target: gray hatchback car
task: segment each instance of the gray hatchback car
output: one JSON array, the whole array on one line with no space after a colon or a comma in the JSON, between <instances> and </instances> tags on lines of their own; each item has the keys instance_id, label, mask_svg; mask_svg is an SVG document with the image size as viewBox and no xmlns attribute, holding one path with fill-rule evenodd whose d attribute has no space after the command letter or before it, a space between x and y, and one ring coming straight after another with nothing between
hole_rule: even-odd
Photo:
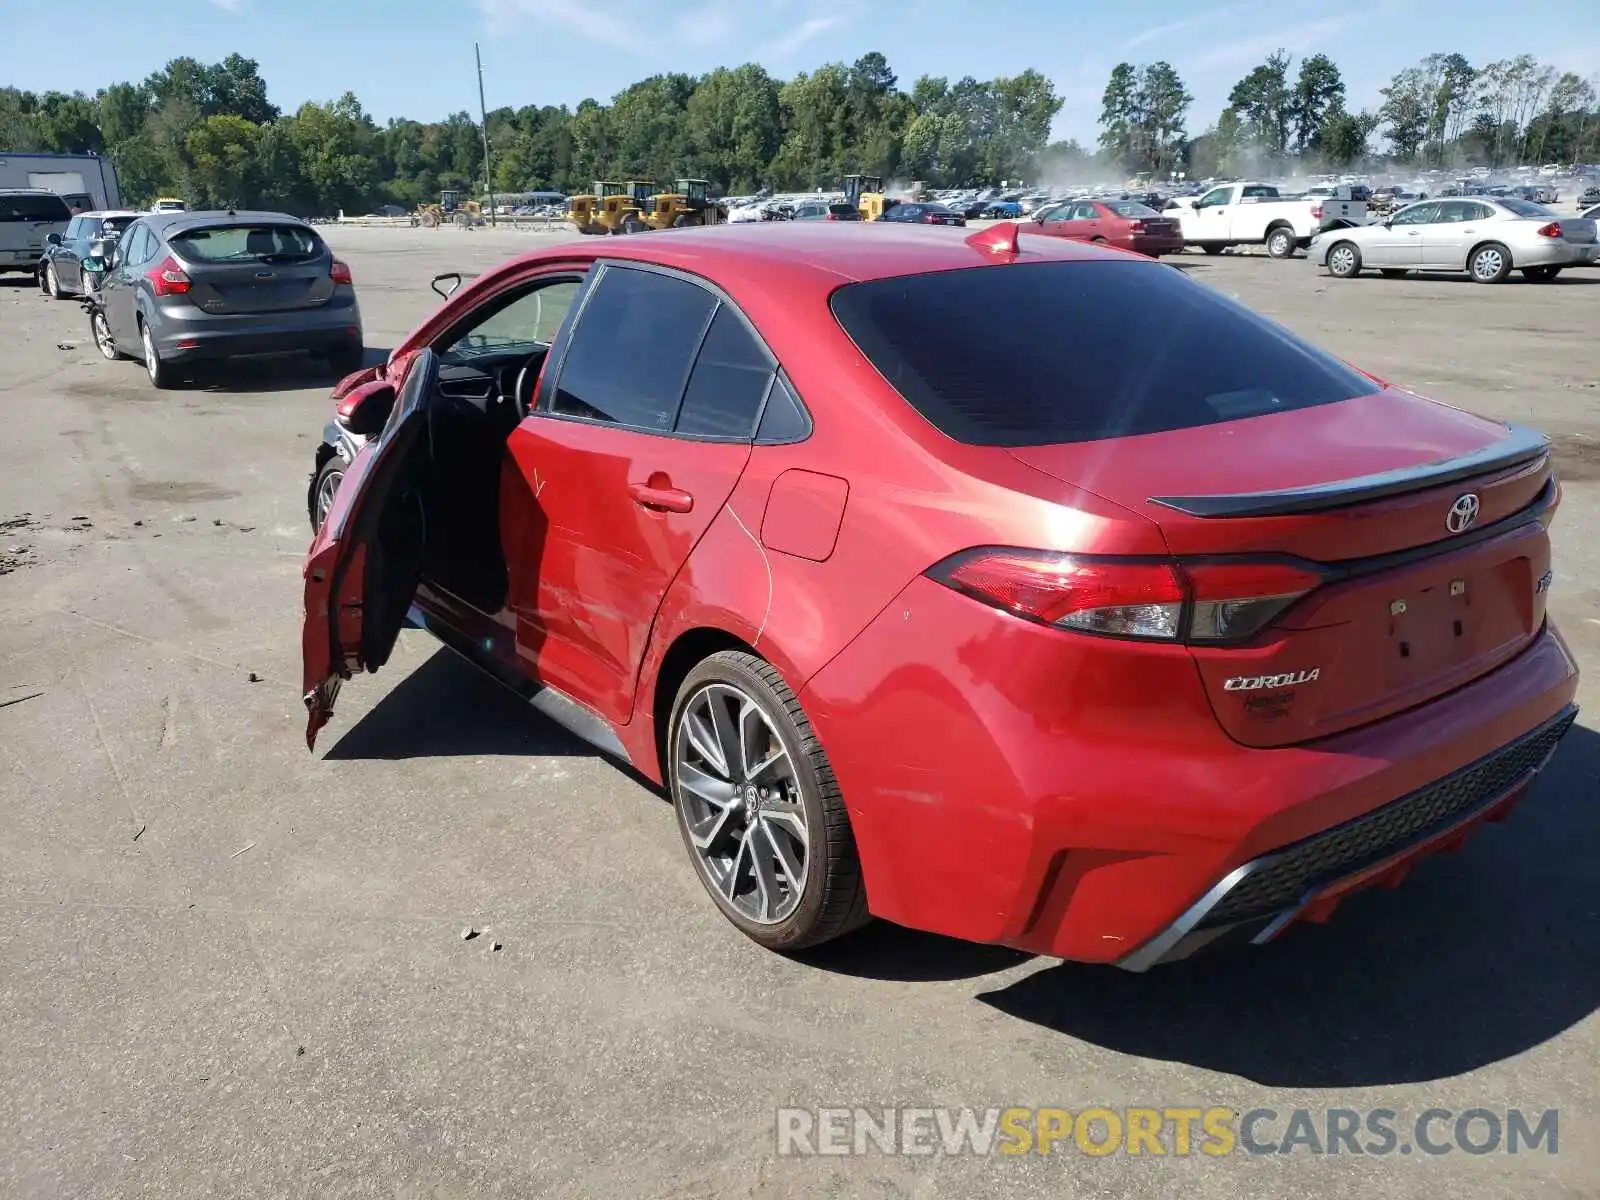
<instances>
[{"instance_id":1,"label":"gray hatchback car","mask_svg":"<svg viewBox=\"0 0 1600 1200\"><path fill-rule=\"evenodd\" d=\"M251 357L307 352L324 357L341 376L360 367L364 352L361 322L351 274L311 226L287 214L264 212L191 212L144 215L125 229L99 279L99 310L93 316L95 341L106 358L141 357L153 384L162 389L194 365Z\"/></svg>"}]
</instances>

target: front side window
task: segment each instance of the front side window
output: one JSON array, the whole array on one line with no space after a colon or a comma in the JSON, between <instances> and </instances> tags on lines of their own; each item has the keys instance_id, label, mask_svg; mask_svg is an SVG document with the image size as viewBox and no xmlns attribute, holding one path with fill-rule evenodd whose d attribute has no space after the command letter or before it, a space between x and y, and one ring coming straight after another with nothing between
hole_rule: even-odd
<instances>
[{"instance_id":1,"label":"front side window","mask_svg":"<svg viewBox=\"0 0 1600 1200\"><path fill-rule=\"evenodd\" d=\"M691 367L718 302L708 291L686 280L652 271L610 266L596 282L574 330L562 362L551 406L552 413L664 433L672 431Z\"/></svg>"},{"instance_id":2,"label":"front side window","mask_svg":"<svg viewBox=\"0 0 1600 1200\"><path fill-rule=\"evenodd\" d=\"M1438 213L1442 205L1438 203L1425 203L1412 206L1402 210L1392 218L1391 225L1413 225L1433 223L1438 220Z\"/></svg>"},{"instance_id":3,"label":"front side window","mask_svg":"<svg viewBox=\"0 0 1600 1200\"><path fill-rule=\"evenodd\" d=\"M474 321L464 330L458 328L449 334L450 341L440 352L441 365L461 365L483 357L511 351L533 352L553 343L581 285L581 279L574 277L547 282L506 301L490 302L487 314Z\"/></svg>"},{"instance_id":4,"label":"front side window","mask_svg":"<svg viewBox=\"0 0 1600 1200\"><path fill-rule=\"evenodd\" d=\"M1197 207L1219 206L1227 202L1230 190L1226 188L1217 188L1208 193L1198 202Z\"/></svg>"}]
</instances>

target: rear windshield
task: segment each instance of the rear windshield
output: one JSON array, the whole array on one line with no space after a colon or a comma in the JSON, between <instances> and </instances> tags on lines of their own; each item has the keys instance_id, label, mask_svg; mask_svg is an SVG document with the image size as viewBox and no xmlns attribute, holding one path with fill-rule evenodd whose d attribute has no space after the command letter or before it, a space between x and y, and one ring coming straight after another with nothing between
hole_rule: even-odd
<instances>
[{"instance_id":1,"label":"rear windshield","mask_svg":"<svg viewBox=\"0 0 1600 1200\"><path fill-rule=\"evenodd\" d=\"M62 198L53 194L0 194L0 222L18 222L69 221L72 215Z\"/></svg>"},{"instance_id":2,"label":"rear windshield","mask_svg":"<svg viewBox=\"0 0 1600 1200\"><path fill-rule=\"evenodd\" d=\"M1514 197L1495 197L1496 203L1519 217L1540 218L1553 217L1557 215L1553 210L1542 205Z\"/></svg>"},{"instance_id":3,"label":"rear windshield","mask_svg":"<svg viewBox=\"0 0 1600 1200\"><path fill-rule=\"evenodd\" d=\"M1012 447L1077 442L1189 428L1341 401L1374 391L1370 380L1234 301L1164 265L1139 262L1052 262L978 267L850 284L833 293L830 306L844 330L891 385L939 431L965 444ZM951 311L1023 315L1023 318L950 322Z\"/></svg>"},{"instance_id":4,"label":"rear windshield","mask_svg":"<svg viewBox=\"0 0 1600 1200\"><path fill-rule=\"evenodd\" d=\"M100 219L100 230L102 234L115 233L121 233L138 217L131 215L122 215Z\"/></svg>"},{"instance_id":5,"label":"rear windshield","mask_svg":"<svg viewBox=\"0 0 1600 1200\"><path fill-rule=\"evenodd\" d=\"M312 230L304 226L265 223L231 225L187 230L170 238L171 244L184 258L197 263L297 262L313 259L321 252L321 241Z\"/></svg>"},{"instance_id":6,"label":"rear windshield","mask_svg":"<svg viewBox=\"0 0 1600 1200\"><path fill-rule=\"evenodd\" d=\"M1111 201L1105 202L1105 206L1120 216L1130 218L1158 217L1160 214L1154 209L1142 203L1131 201Z\"/></svg>"}]
</instances>

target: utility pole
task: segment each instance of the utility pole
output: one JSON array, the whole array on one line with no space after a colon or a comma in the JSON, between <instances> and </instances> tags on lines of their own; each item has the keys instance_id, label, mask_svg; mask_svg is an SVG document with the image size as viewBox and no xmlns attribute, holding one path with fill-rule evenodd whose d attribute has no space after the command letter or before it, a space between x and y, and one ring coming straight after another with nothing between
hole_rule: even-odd
<instances>
[{"instance_id":1,"label":"utility pole","mask_svg":"<svg viewBox=\"0 0 1600 1200\"><path fill-rule=\"evenodd\" d=\"M480 103L480 113L485 165L485 189L489 205L491 227L497 226L495 199L492 184L492 164L487 124L487 118L480 47L476 42L474 46L477 69Z\"/></svg>"}]
</instances>

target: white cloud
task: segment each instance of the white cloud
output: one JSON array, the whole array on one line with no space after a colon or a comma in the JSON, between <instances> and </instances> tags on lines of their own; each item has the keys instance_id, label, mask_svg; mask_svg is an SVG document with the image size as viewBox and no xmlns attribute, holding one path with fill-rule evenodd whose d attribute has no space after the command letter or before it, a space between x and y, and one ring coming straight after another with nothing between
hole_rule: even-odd
<instances>
[{"instance_id":1,"label":"white cloud","mask_svg":"<svg viewBox=\"0 0 1600 1200\"><path fill-rule=\"evenodd\" d=\"M1201 12L1194 16L1155 26L1124 42L1122 48L1129 50L1148 43L1169 37L1173 34L1213 24L1239 11L1239 5L1226 5Z\"/></svg>"},{"instance_id":2,"label":"white cloud","mask_svg":"<svg viewBox=\"0 0 1600 1200\"><path fill-rule=\"evenodd\" d=\"M243 5L243 0L208 0L215 6L230 12L238 12Z\"/></svg>"},{"instance_id":3,"label":"white cloud","mask_svg":"<svg viewBox=\"0 0 1600 1200\"><path fill-rule=\"evenodd\" d=\"M1199 70L1217 70L1225 68L1255 66L1279 48L1288 48L1292 53L1303 54L1366 17L1364 13L1347 13L1340 15L1276 28L1263 33L1216 43L1191 59L1192 66Z\"/></svg>"},{"instance_id":4,"label":"white cloud","mask_svg":"<svg viewBox=\"0 0 1600 1200\"><path fill-rule=\"evenodd\" d=\"M842 19L838 17L815 17L807 20L770 42L761 52L759 57L776 60L786 58L821 35L841 24Z\"/></svg>"}]
</instances>

